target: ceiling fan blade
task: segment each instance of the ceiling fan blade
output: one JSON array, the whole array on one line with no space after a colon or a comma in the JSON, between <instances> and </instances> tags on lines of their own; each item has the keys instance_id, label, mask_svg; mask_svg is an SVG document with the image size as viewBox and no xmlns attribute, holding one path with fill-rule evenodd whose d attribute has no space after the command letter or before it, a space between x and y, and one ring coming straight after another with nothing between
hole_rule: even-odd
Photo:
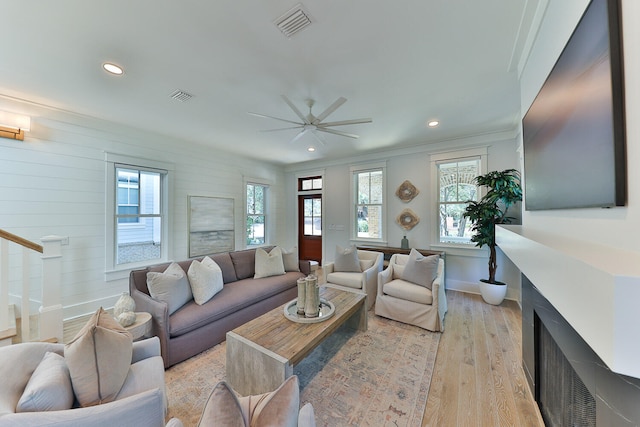
<instances>
[{"instance_id":1,"label":"ceiling fan blade","mask_svg":"<svg viewBox=\"0 0 640 427\"><path fill-rule=\"evenodd\" d=\"M302 125L298 125L300 126L297 126L281 128L274 129L260 130L260 132L272 132L288 130L295 129L301 129L305 126Z\"/></svg>"},{"instance_id":2,"label":"ceiling fan blade","mask_svg":"<svg viewBox=\"0 0 640 427\"><path fill-rule=\"evenodd\" d=\"M313 124L317 124L321 122L343 104L348 100L344 97L340 97L324 111L318 116L316 118L313 122Z\"/></svg>"},{"instance_id":3,"label":"ceiling fan blade","mask_svg":"<svg viewBox=\"0 0 640 427\"><path fill-rule=\"evenodd\" d=\"M286 95L281 95L281 96L288 105L305 124L309 124L309 122L305 116L302 113L289 99Z\"/></svg>"},{"instance_id":4,"label":"ceiling fan blade","mask_svg":"<svg viewBox=\"0 0 640 427\"><path fill-rule=\"evenodd\" d=\"M316 126L320 127L340 126L345 125L358 124L371 123L373 119L369 118L364 118L362 119L356 119L340 121L330 122L321 123Z\"/></svg>"},{"instance_id":5,"label":"ceiling fan blade","mask_svg":"<svg viewBox=\"0 0 640 427\"><path fill-rule=\"evenodd\" d=\"M359 139L359 135L352 134L340 131L336 131L336 130L319 127L316 129L319 131L330 133L347 137L355 139Z\"/></svg>"},{"instance_id":6,"label":"ceiling fan blade","mask_svg":"<svg viewBox=\"0 0 640 427\"><path fill-rule=\"evenodd\" d=\"M325 139L320 136L317 132L313 131L311 132L318 142L322 145L326 145Z\"/></svg>"},{"instance_id":7,"label":"ceiling fan blade","mask_svg":"<svg viewBox=\"0 0 640 427\"><path fill-rule=\"evenodd\" d=\"M290 142L290 144L297 142L307 131L307 129L304 129L296 135Z\"/></svg>"},{"instance_id":8,"label":"ceiling fan blade","mask_svg":"<svg viewBox=\"0 0 640 427\"><path fill-rule=\"evenodd\" d=\"M262 114L250 112L247 113L258 117L267 118L273 119L281 121L298 125L303 125L301 123L289 120L276 117Z\"/></svg>"}]
</instances>

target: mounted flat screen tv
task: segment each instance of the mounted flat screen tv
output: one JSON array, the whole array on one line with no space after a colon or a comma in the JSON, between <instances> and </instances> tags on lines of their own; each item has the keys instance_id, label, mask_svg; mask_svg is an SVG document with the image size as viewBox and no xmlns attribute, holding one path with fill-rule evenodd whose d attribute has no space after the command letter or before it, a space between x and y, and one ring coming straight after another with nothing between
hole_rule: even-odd
<instances>
[{"instance_id":1,"label":"mounted flat screen tv","mask_svg":"<svg viewBox=\"0 0 640 427\"><path fill-rule=\"evenodd\" d=\"M525 208L531 210L623 206L626 202L626 173L623 72L619 0L592 0L523 120Z\"/></svg>"}]
</instances>

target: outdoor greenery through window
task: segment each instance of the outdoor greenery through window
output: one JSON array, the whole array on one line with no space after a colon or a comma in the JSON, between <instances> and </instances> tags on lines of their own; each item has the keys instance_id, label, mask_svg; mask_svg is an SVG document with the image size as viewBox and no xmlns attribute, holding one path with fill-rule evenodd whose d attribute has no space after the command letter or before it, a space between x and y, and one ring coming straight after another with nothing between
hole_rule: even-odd
<instances>
[{"instance_id":1,"label":"outdoor greenery through window","mask_svg":"<svg viewBox=\"0 0 640 427\"><path fill-rule=\"evenodd\" d=\"M249 183L246 186L246 201L247 205L246 210L246 243L248 246L255 245L260 245L265 243L266 209L267 186Z\"/></svg>"},{"instance_id":2,"label":"outdoor greenery through window","mask_svg":"<svg viewBox=\"0 0 640 427\"><path fill-rule=\"evenodd\" d=\"M356 198L356 238L362 238L381 239L383 235L383 206L384 178L382 169L366 171L359 171L355 173Z\"/></svg>"},{"instance_id":3,"label":"outdoor greenery through window","mask_svg":"<svg viewBox=\"0 0 640 427\"><path fill-rule=\"evenodd\" d=\"M458 161L449 161L438 164L439 200L439 243L470 243L471 233L471 224L463 216L468 200L478 200L479 196L477 187L474 182L475 177L480 174L480 159L467 159Z\"/></svg>"},{"instance_id":4,"label":"outdoor greenery through window","mask_svg":"<svg viewBox=\"0 0 640 427\"><path fill-rule=\"evenodd\" d=\"M116 226L116 264L125 264L151 260L159 260L161 256L163 218L162 211L161 189L162 177L167 171L162 171L139 169L128 166L116 166L116 207L115 212Z\"/></svg>"}]
</instances>

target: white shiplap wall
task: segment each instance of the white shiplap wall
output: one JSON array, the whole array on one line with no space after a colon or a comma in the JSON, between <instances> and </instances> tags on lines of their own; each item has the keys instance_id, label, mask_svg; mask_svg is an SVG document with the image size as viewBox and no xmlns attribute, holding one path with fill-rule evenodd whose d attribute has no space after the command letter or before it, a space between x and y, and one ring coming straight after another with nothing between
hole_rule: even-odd
<instances>
[{"instance_id":1,"label":"white shiplap wall","mask_svg":"<svg viewBox=\"0 0 640 427\"><path fill-rule=\"evenodd\" d=\"M111 307L121 292L128 290L128 278L105 281L105 152L121 154L171 163L174 171L172 179L173 199L170 208L171 233L170 258L178 261L188 257L187 212L188 195L227 197L235 199L236 249L244 248L243 231L244 175L270 181L270 216L274 223L273 243L284 240L283 171L279 166L233 155L183 140L169 138L62 111L0 97L0 109L32 115L32 130L26 136L24 142L0 139L0 228L37 242L44 236L54 234L69 237L69 245L63 247L62 299L65 319L90 312L101 306ZM20 273L15 268L10 275L12 293L17 293ZM39 288L30 293L34 308L39 305ZM12 247L12 265L20 265L18 249ZM38 276L38 261L32 276Z\"/></svg>"}]
</instances>

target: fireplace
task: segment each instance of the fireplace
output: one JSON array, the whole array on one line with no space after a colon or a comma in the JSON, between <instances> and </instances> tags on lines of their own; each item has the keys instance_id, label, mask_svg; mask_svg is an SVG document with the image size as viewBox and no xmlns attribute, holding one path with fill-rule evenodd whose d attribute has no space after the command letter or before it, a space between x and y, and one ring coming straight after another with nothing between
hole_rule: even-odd
<instances>
[{"instance_id":1,"label":"fireplace","mask_svg":"<svg viewBox=\"0 0 640 427\"><path fill-rule=\"evenodd\" d=\"M640 425L640 380L612 372L606 365L528 278L522 274L523 366L530 386L547 427L556 426L604 427Z\"/></svg>"},{"instance_id":2,"label":"fireplace","mask_svg":"<svg viewBox=\"0 0 640 427\"><path fill-rule=\"evenodd\" d=\"M593 396L577 374L548 330L537 315L535 315L536 353L537 391L536 400L545 423L546 427L558 427L569 426L596 427L596 404Z\"/></svg>"}]
</instances>

